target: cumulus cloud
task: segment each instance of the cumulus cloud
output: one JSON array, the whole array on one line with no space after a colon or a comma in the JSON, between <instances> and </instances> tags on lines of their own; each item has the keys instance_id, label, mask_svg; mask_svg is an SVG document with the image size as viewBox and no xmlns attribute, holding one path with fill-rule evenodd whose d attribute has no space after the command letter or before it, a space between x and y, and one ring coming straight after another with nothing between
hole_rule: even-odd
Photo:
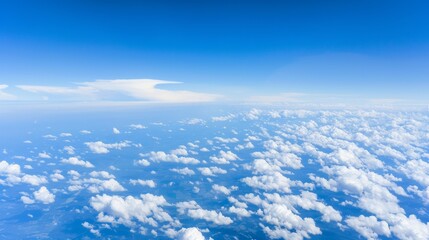
<instances>
[{"instance_id":1,"label":"cumulus cloud","mask_svg":"<svg viewBox=\"0 0 429 240\"><path fill-rule=\"evenodd\" d=\"M75 157L70 157L67 159L63 159L61 162L68 164L80 166L87 168L93 168L94 166L93 164L88 161L80 160L79 158Z\"/></svg>"},{"instance_id":2,"label":"cumulus cloud","mask_svg":"<svg viewBox=\"0 0 429 240\"><path fill-rule=\"evenodd\" d=\"M178 232L177 239L180 240L203 240L205 239L201 232L200 232L198 228L192 227L190 228L183 228L179 231Z\"/></svg>"},{"instance_id":3,"label":"cumulus cloud","mask_svg":"<svg viewBox=\"0 0 429 240\"><path fill-rule=\"evenodd\" d=\"M146 180L139 179L135 180L130 180L130 183L133 185L137 185L137 184L142 186L146 186L151 188L155 188L156 187L156 183L152 180Z\"/></svg>"},{"instance_id":4,"label":"cumulus cloud","mask_svg":"<svg viewBox=\"0 0 429 240\"><path fill-rule=\"evenodd\" d=\"M188 164L198 164L200 161L194 158L190 157L186 157L175 154L174 153L175 152L173 149L173 153L170 154L166 153L162 151L155 152L153 151L147 154L148 157L150 161L157 162L170 162Z\"/></svg>"},{"instance_id":5,"label":"cumulus cloud","mask_svg":"<svg viewBox=\"0 0 429 240\"><path fill-rule=\"evenodd\" d=\"M215 167L201 167L203 168L198 168L202 175L207 176L216 176L216 174L226 174L227 172L227 171L221 168Z\"/></svg>"},{"instance_id":6,"label":"cumulus cloud","mask_svg":"<svg viewBox=\"0 0 429 240\"><path fill-rule=\"evenodd\" d=\"M358 216L360 217L350 217L345 220L348 226L349 226L355 230L361 235L366 238L370 240L373 240L378 239L378 236L384 236L389 237L391 236L391 232L388 223L384 221L378 221L376 217L372 216L366 217L362 215Z\"/></svg>"},{"instance_id":7,"label":"cumulus cloud","mask_svg":"<svg viewBox=\"0 0 429 240\"><path fill-rule=\"evenodd\" d=\"M119 129L115 128L112 129L112 130L114 134L120 134L121 133Z\"/></svg>"},{"instance_id":8,"label":"cumulus cloud","mask_svg":"<svg viewBox=\"0 0 429 240\"><path fill-rule=\"evenodd\" d=\"M161 207L169 205L163 196L158 196L150 194L143 194L138 197L128 196L124 197L113 195L113 196L104 194L102 195L97 195L90 198L90 206L99 212L98 219L101 222L113 222L131 227L135 225L135 221L149 225L156 228L160 222L167 222L174 223L173 218Z\"/></svg>"},{"instance_id":9,"label":"cumulus cloud","mask_svg":"<svg viewBox=\"0 0 429 240\"><path fill-rule=\"evenodd\" d=\"M232 119L236 117L235 116L234 114L227 114L229 115L222 116L212 117L212 121L216 122L219 121L227 121Z\"/></svg>"},{"instance_id":10,"label":"cumulus cloud","mask_svg":"<svg viewBox=\"0 0 429 240\"><path fill-rule=\"evenodd\" d=\"M195 172L193 170L186 167L184 168L176 168L170 169L170 171L175 172L182 175L187 175L192 176L190 175L195 175Z\"/></svg>"},{"instance_id":11,"label":"cumulus cloud","mask_svg":"<svg viewBox=\"0 0 429 240\"><path fill-rule=\"evenodd\" d=\"M130 146L130 142L129 141L125 141L117 143L113 143L109 144L108 143L104 143L101 141L97 141L95 142L86 142L85 145L87 145L93 153L100 154L105 154L110 152L110 149L117 149L119 150L125 147L129 147Z\"/></svg>"},{"instance_id":12,"label":"cumulus cloud","mask_svg":"<svg viewBox=\"0 0 429 240\"><path fill-rule=\"evenodd\" d=\"M214 211L215 210L207 210L203 209L194 201L191 201L187 202L180 202L175 205L178 209L179 213L183 214L187 214L190 217L194 219L202 219L213 223L219 225L228 225L232 223L233 223L232 219L228 217L225 217L222 213Z\"/></svg>"},{"instance_id":13,"label":"cumulus cloud","mask_svg":"<svg viewBox=\"0 0 429 240\"><path fill-rule=\"evenodd\" d=\"M230 195L231 194L231 190L224 186L216 184L215 183L212 187L212 189L216 192L222 193L226 195Z\"/></svg>"},{"instance_id":14,"label":"cumulus cloud","mask_svg":"<svg viewBox=\"0 0 429 240\"><path fill-rule=\"evenodd\" d=\"M33 191L34 199L37 201L39 201L43 203L44 204L49 204L55 202L55 195L50 192L45 186L42 186L40 189L34 192Z\"/></svg>"},{"instance_id":15,"label":"cumulus cloud","mask_svg":"<svg viewBox=\"0 0 429 240\"><path fill-rule=\"evenodd\" d=\"M218 155L219 156L211 156L210 159L211 160L216 163L219 164L228 164L232 161L238 160L239 158L237 155L230 151L226 151L221 150Z\"/></svg>"}]
</instances>

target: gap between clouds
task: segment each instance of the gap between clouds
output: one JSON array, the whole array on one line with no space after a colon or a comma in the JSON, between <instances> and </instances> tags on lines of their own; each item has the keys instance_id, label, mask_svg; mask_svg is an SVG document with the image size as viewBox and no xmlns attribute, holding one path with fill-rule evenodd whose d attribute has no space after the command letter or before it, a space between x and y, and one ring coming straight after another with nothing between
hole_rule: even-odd
<instances>
[{"instance_id":1,"label":"gap between clouds","mask_svg":"<svg viewBox=\"0 0 429 240\"><path fill-rule=\"evenodd\" d=\"M215 94L197 92L182 90L168 90L156 88L158 85L169 84L180 84L181 82L147 79L120 79L116 80L98 80L91 82L87 82L77 83L75 87L64 87L41 85L18 85L17 88L24 91L32 93L39 94L46 99L52 96L60 96L68 99L70 98L74 100L81 101L94 100L92 101L105 100L111 100L113 98L138 100L152 102L179 103L204 102L211 102L221 99L223 96ZM0 85L0 99L4 99L3 94L9 95L1 91L3 85Z\"/></svg>"}]
</instances>

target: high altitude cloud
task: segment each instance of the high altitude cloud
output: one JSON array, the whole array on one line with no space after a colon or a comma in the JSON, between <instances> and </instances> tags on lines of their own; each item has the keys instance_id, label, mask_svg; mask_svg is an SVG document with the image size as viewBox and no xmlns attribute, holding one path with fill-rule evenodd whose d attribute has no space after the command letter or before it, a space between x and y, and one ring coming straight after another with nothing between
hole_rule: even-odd
<instances>
[{"instance_id":1,"label":"high altitude cloud","mask_svg":"<svg viewBox=\"0 0 429 240\"><path fill-rule=\"evenodd\" d=\"M13 95L5 92L3 90L9 87L7 86L9 85L0 84L0 100L12 100L16 99L16 96Z\"/></svg>"},{"instance_id":2,"label":"high altitude cloud","mask_svg":"<svg viewBox=\"0 0 429 240\"><path fill-rule=\"evenodd\" d=\"M166 90L157 88L158 85L167 84L177 84L181 82L147 79L120 79L118 80L98 80L91 82L78 83L78 86L74 87L63 87L36 85L18 85L17 87L22 90L38 94L57 95L63 95L67 96L78 97L78 100L111 100L111 96L126 98L130 98L136 100L141 100L155 102L176 102L180 103L193 102L208 102L216 100L221 97L219 95L180 90ZM0 98L1 96L1 86L0 84Z\"/></svg>"}]
</instances>

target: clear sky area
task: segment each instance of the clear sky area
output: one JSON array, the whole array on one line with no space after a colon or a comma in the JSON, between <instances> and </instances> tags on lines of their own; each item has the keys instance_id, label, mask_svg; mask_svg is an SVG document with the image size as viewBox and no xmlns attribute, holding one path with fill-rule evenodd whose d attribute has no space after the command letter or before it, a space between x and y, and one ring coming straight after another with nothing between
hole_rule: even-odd
<instances>
[{"instance_id":1,"label":"clear sky area","mask_svg":"<svg viewBox=\"0 0 429 240\"><path fill-rule=\"evenodd\" d=\"M0 99L9 100L123 100L182 101L189 98L205 101L227 100L244 101L251 99L258 101L293 101L297 99L338 98L372 99L383 101L413 101L421 103L429 102L427 91L429 84L429 3L425 1L191 1L21 1L0 1ZM129 82L115 82L119 79L141 79L134 85ZM138 96L129 92L138 88L148 90ZM146 79L162 80L154 82Z\"/></svg>"}]
</instances>

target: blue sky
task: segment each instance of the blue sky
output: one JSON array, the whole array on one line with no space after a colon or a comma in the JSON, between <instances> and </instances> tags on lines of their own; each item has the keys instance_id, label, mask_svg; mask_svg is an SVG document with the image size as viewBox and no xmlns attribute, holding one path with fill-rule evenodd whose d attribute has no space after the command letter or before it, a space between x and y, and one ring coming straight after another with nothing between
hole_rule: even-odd
<instances>
[{"instance_id":1,"label":"blue sky","mask_svg":"<svg viewBox=\"0 0 429 240\"><path fill-rule=\"evenodd\" d=\"M118 79L159 79L185 83L181 85L164 85L163 89L182 89L226 96L231 99L241 99L257 95L275 95L287 93L297 93L336 96L350 96L368 98L429 100L426 93L429 86L429 18L427 12L429 3L422 1L182 1L60 1L0 1L0 84L8 85L7 92L18 96L28 95L14 86L27 85L72 86L76 83Z\"/></svg>"}]
</instances>

